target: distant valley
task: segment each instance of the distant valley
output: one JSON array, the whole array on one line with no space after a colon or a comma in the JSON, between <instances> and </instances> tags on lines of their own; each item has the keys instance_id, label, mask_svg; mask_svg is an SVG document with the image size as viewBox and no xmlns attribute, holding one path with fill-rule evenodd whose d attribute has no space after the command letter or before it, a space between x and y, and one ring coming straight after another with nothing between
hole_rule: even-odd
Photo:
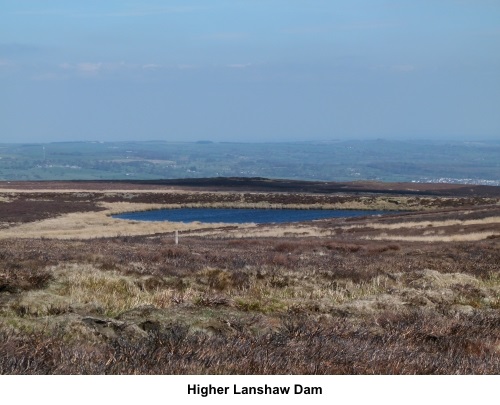
<instances>
[{"instance_id":1,"label":"distant valley","mask_svg":"<svg viewBox=\"0 0 500 405\"><path fill-rule=\"evenodd\" d=\"M15 144L0 144L0 181L23 180L138 180L221 177L255 177L325 181L353 181L366 180L388 182L438 183L489 185L500 186L500 142L426 141L396 141L379 139L373 140L273 143L239 143L202 141L189 143L157 141L129 142L75 142Z\"/></svg>"}]
</instances>

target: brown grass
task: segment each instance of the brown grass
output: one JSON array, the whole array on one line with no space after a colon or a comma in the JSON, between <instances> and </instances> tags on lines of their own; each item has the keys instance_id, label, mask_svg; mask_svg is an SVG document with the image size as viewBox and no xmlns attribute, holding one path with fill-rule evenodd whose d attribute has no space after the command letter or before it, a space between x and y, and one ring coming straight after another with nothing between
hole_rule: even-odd
<instances>
[{"instance_id":1,"label":"brown grass","mask_svg":"<svg viewBox=\"0 0 500 405\"><path fill-rule=\"evenodd\" d=\"M500 238L493 238L498 223L487 219L498 215L486 207L427 212L424 220L437 226L416 226L411 215L349 220L329 220L303 224L242 227L222 225L187 229L181 233L180 245L175 245L167 224L144 226L132 223L120 229L108 215L112 210L137 209L140 203L100 201L101 212L73 213L3 229L0 244L0 373L5 374L338 374L498 374L500 370ZM491 237L470 240L473 234Z\"/></svg>"},{"instance_id":2,"label":"brown grass","mask_svg":"<svg viewBox=\"0 0 500 405\"><path fill-rule=\"evenodd\" d=\"M430 243L437 242L465 242L478 241L486 239L490 239L495 236L499 235L498 231L491 231L489 232L475 232L452 235L423 235L419 236L415 235L408 236L404 235L390 235L386 233L382 233L378 235L365 237L365 239L382 241L387 240L395 241L424 242Z\"/></svg>"},{"instance_id":3,"label":"brown grass","mask_svg":"<svg viewBox=\"0 0 500 405\"><path fill-rule=\"evenodd\" d=\"M424 314L416 312L403 315L382 314L375 320L379 327L375 330L366 324L352 325L339 318L320 324L291 316L284 317L275 331L258 336L235 330L229 333L215 335L191 334L185 326L177 323L160 331L153 331L135 342L112 338L99 344L73 343L61 347L61 337L36 333L20 336L4 333L0 340L0 372L11 374L128 374L281 374L292 372L302 374L497 374L500 369L500 358L498 354L498 340L491 338L492 326L499 323L498 313L478 316L463 316L438 322Z\"/></svg>"}]
</instances>

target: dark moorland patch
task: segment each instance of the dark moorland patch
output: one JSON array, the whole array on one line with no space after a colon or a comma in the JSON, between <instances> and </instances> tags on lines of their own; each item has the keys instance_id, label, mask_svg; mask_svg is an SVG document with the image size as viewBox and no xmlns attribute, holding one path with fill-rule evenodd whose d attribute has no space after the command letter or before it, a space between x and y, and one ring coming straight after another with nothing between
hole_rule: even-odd
<instances>
[{"instance_id":1,"label":"dark moorland patch","mask_svg":"<svg viewBox=\"0 0 500 405\"><path fill-rule=\"evenodd\" d=\"M390 183L374 181L337 182L329 181L310 181L245 177L212 177L208 178L163 179L151 180L100 180L46 181L0 181L0 188L26 190L48 189L53 190L65 190L69 189L110 191L115 190L132 190L136 189L151 190L180 189L206 191L251 192L279 193L320 194L332 194L347 193L353 195L357 194L390 195L420 195L449 197L494 198L500 197L500 187L479 185L434 183Z\"/></svg>"},{"instance_id":2,"label":"dark moorland patch","mask_svg":"<svg viewBox=\"0 0 500 405\"><path fill-rule=\"evenodd\" d=\"M75 194L55 195L51 193L43 194L38 193L34 195L26 194L18 194L13 200L6 202L0 202L0 221L4 223L24 223L37 221L69 213L78 212L98 211L104 209L97 206L95 201L87 201L85 197L79 197Z\"/></svg>"}]
</instances>

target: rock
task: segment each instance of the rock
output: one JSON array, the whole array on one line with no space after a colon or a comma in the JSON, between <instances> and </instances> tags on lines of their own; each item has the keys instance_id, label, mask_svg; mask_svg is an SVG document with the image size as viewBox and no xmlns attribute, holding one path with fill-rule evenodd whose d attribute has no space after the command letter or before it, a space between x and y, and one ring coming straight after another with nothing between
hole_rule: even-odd
<instances>
[{"instance_id":1,"label":"rock","mask_svg":"<svg viewBox=\"0 0 500 405\"><path fill-rule=\"evenodd\" d=\"M132 340L146 336L146 332L136 325L132 323L123 322L112 319L106 319L91 317L86 317L81 319L83 323L92 328L100 335L108 339L115 339L119 337L124 337Z\"/></svg>"},{"instance_id":2,"label":"rock","mask_svg":"<svg viewBox=\"0 0 500 405\"><path fill-rule=\"evenodd\" d=\"M474 314L475 311L473 307L469 305L462 305L458 304L456 305L452 305L451 307L451 311L457 314L470 315Z\"/></svg>"}]
</instances>

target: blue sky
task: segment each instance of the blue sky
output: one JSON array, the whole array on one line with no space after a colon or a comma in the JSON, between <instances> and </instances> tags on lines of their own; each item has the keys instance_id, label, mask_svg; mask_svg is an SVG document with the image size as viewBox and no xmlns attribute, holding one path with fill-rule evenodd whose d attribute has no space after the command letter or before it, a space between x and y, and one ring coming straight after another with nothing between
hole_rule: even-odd
<instances>
[{"instance_id":1,"label":"blue sky","mask_svg":"<svg viewBox=\"0 0 500 405\"><path fill-rule=\"evenodd\" d=\"M165 140L266 141L382 138L405 139L500 139L500 2L496 0L330 0L164 1L154 0L18 1L0 0L0 142L30 142L92 140Z\"/></svg>"}]
</instances>

